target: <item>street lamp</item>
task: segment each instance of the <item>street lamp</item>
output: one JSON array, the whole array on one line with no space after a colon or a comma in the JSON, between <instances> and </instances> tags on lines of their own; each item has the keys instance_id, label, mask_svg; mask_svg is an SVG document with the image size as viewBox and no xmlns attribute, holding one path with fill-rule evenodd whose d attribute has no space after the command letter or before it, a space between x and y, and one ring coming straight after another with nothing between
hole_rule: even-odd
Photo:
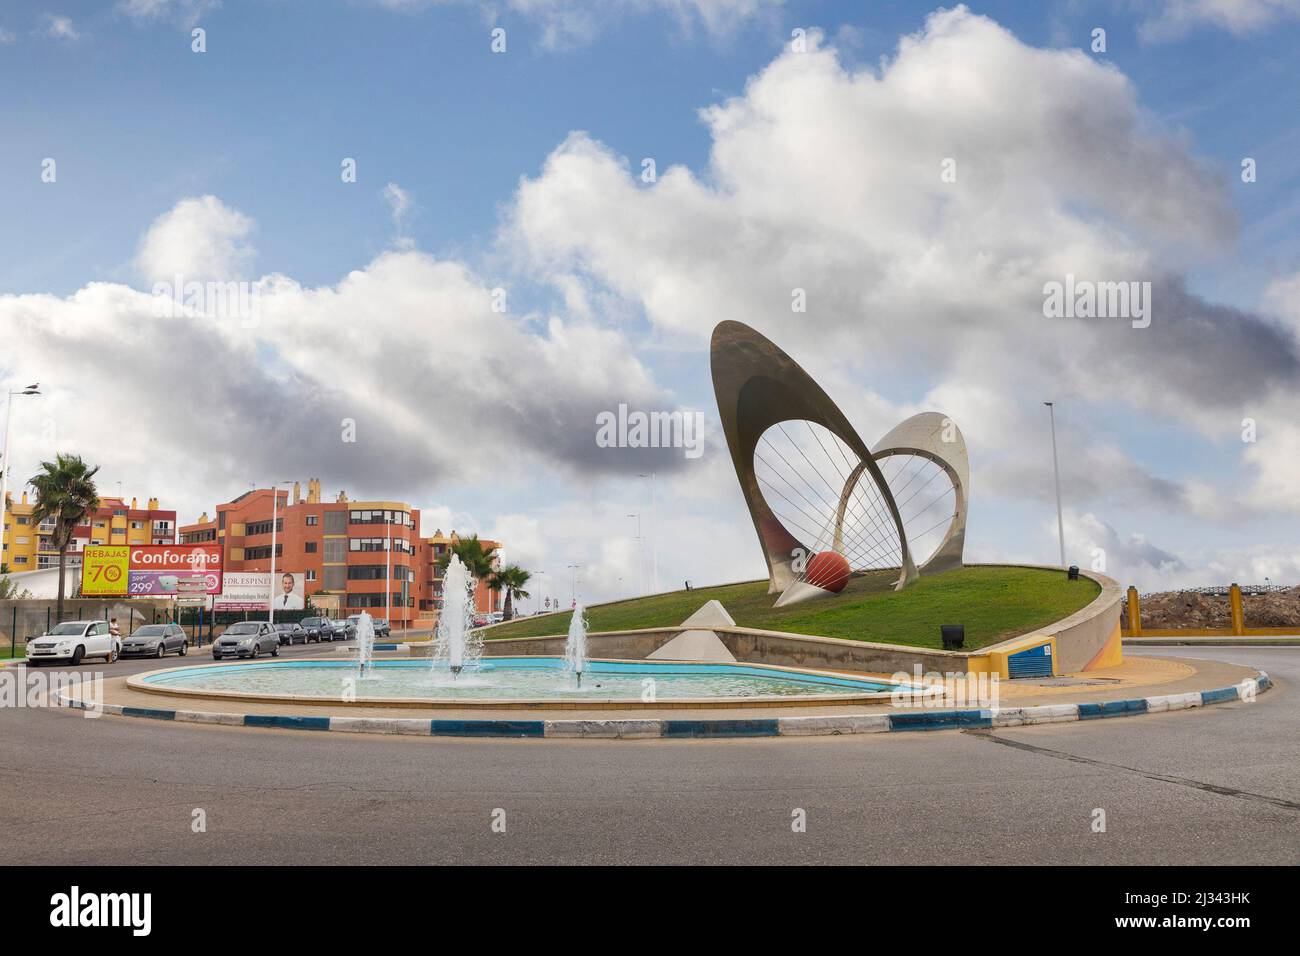
<instances>
[{"instance_id":1,"label":"street lamp","mask_svg":"<svg viewBox=\"0 0 1300 956\"><path fill-rule=\"evenodd\" d=\"M635 519L637 524L637 535L636 535L638 562L638 578L639 596L644 596L644 563L643 559L644 545L644 540L641 534L641 517L639 513L637 514L628 514L626 517Z\"/></svg>"},{"instance_id":2,"label":"street lamp","mask_svg":"<svg viewBox=\"0 0 1300 956\"><path fill-rule=\"evenodd\" d=\"M571 573L571 607L576 606L576 570L582 566L576 564L572 564L567 566Z\"/></svg>"},{"instance_id":3,"label":"street lamp","mask_svg":"<svg viewBox=\"0 0 1300 956\"><path fill-rule=\"evenodd\" d=\"M7 479L10 468L10 426L12 414L12 400L15 395L40 395L39 388L39 382L18 390L9 390L8 395L4 436L3 455L0 459L0 543L3 538L4 522L7 505Z\"/></svg>"},{"instance_id":4,"label":"street lamp","mask_svg":"<svg viewBox=\"0 0 1300 956\"><path fill-rule=\"evenodd\" d=\"M1052 448L1056 498L1058 517L1058 537L1060 549L1060 562L1063 570L1066 566L1065 549L1058 459L1054 420L1054 402L1047 401L1043 403L1049 408L1049 414L1051 425Z\"/></svg>"},{"instance_id":5,"label":"street lamp","mask_svg":"<svg viewBox=\"0 0 1300 956\"><path fill-rule=\"evenodd\" d=\"M542 594L541 593L541 582L539 580L535 590L536 613L540 613L541 609ZM530 573L535 577L539 578L546 572L543 570L536 570Z\"/></svg>"},{"instance_id":6,"label":"street lamp","mask_svg":"<svg viewBox=\"0 0 1300 956\"><path fill-rule=\"evenodd\" d=\"M278 513L278 484L291 484L291 479L272 483L271 488L273 496L273 509L271 533L270 560L270 569L269 610L268 623L274 625L274 607L276 580L276 564L275 566Z\"/></svg>"},{"instance_id":7,"label":"street lamp","mask_svg":"<svg viewBox=\"0 0 1300 956\"><path fill-rule=\"evenodd\" d=\"M647 474L641 473L639 477L650 479L652 500L651 522L656 538L651 544L653 572L653 585L654 593L659 593L659 585L657 556L657 533L658 529L657 520L656 479L656 472Z\"/></svg>"}]
</instances>

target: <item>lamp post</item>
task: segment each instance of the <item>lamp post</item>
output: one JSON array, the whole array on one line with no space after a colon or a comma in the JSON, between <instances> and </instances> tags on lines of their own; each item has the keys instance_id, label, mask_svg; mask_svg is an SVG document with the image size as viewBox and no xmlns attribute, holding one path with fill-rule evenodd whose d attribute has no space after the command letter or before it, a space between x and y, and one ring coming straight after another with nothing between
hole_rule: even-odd
<instances>
[{"instance_id":1,"label":"lamp post","mask_svg":"<svg viewBox=\"0 0 1300 956\"><path fill-rule=\"evenodd\" d=\"M1048 407L1051 426L1052 450L1058 520L1058 537L1060 549L1060 562L1062 569L1066 567L1065 547L1064 538L1059 469L1054 420L1054 402L1047 401L1042 403Z\"/></svg>"},{"instance_id":2,"label":"lamp post","mask_svg":"<svg viewBox=\"0 0 1300 956\"><path fill-rule=\"evenodd\" d=\"M541 591L541 582L539 579L536 589L536 594L535 599L536 605L536 609L535 613L540 613L541 609L542 594ZM531 574L540 579L541 576L545 574L545 570L534 570Z\"/></svg>"},{"instance_id":3,"label":"lamp post","mask_svg":"<svg viewBox=\"0 0 1300 956\"><path fill-rule=\"evenodd\" d=\"M7 404L3 449L3 455L0 459L0 543L3 539L4 523L7 506L7 479L10 468L10 427L12 415L12 400L15 395L40 395L39 388L39 382L18 390L9 390Z\"/></svg>"},{"instance_id":4,"label":"lamp post","mask_svg":"<svg viewBox=\"0 0 1300 956\"><path fill-rule=\"evenodd\" d=\"M268 622L274 625L274 606L276 582L276 552L278 509L278 484L290 484L290 481L279 481L273 483L271 488L273 496L273 509L271 533L270 562L270 576L269 611Z\"/></svg>"},{"instance_id":5,"label":"lamp post","mask_svg":"<svg viewBox=\"0 0 1300 956\"><path fill-rule=\"evenodd\" d=\"M576 570L581 566L576 564L572 564L567 566L571 573L571 607L576 606Z\"/></svg>"},{"instance_id":6,"label":"lamp post","mask_svg":"<svg viewBox=\"0 0 1300 956\"><path fill-rule=\"evenodd\" d=\"M652 562L653 573L652 580L654 593L659 593L659 585L657 555L657 529L656 473L652 472L647 475L643 473L638 476L650 479L652 500L651 520L652 530L655 534L655 540L651 542Z\"/></svg>"},{"instance_id":7,"label":"lamp post","mask_svg":"<svg viewBox=\"0 0 1300 956\"><path fill-rule=\"evenodd\" d=\"M641 517L639 513L636 514L628 514L627 517L635 519L637 526L637 533L636 538L637 546L638 568L638 584L639 592L638 596L643 596L645 591L644 586L644 540L641 534Z\"/></svg>"}]
</instances>

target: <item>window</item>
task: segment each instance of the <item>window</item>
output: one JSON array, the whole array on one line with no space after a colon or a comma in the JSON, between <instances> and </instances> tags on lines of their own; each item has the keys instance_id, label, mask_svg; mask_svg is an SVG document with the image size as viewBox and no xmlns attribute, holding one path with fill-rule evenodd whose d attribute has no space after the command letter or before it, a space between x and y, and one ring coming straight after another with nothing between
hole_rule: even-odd
<instances>
[{"instance_id":1,"label":"window","mask_svg":"<svg viewBox=\"0 0 1300 956\"><path fill-rule=\"evenodd\" d=\"M347 603L348 608L385 608L385 594L380 594L347 594ZM401 607L408 606L404 603L401 593L392 594L389 604L395 607Z\"/></svg>"},{"instance_id":2,"label":"window","mask_svg":"<svg viewBox=\"0 0 1300 956\"><path fill-rule=\"evenodd\" d=\"M305 522L306 526L318 526L318 515L306 515Z\"/></svg>"},{"instance_id":3,"label":"window","mask_svg":"<svg viewBox=\"0 0 1300 956\"><path fill-rule=\"evenodd\" d=\"M272 533L272 522L268 520L264 521L247 523L245 534L247 536L252 536ZM275 523L275 528L276 532L283 532L283 518L278 518Z\"/></svg>"},{"instance_id":4,"label":"window","mask_svg":"<svg viewBox=\"0 0 1300 956\"><path fill-rule=\"evenodd\" d=\"M387 550L387 543L389 539L381 537L373 538L353 538L349 540L349 550L353 552L372 552L377 551L382 552ZM413 549L410 543L400 538L391 538L392 550L407 553L413 553Z\"/></svg>"},{"instance_id":5,"label":"window","mask_svg":"<svg viewBox=\"0 0 1300 956\"><path fill-rule=\"evenodd\" d=\"M317 542L306 542L304 548L305 546L305 553L312 554L317 553Z\"/></svg>"},{"instance_id":6,"label":"window","mask_svg":"<svg viewBox=\"0 0 1300 956\"><path fill-rule=\"evenodd\" d=\"M307 569L305 580L309 582L313 582L316 581L316 571L313 569Z\"/></svg>"},{"instance_id":7,"label":"window","mask_svg":"<svg viewBox=\"0 0 1300 956\"><path fill-rule=\"evenodd\" d=\"M326 511L324 517L323 529L325 534L346 534L348 513L344 510Z\"/></svg>"},{"instance_id":8,"label":"window","mask_svg":"<svg viewBox=\"0 0 1300 956\"><path fill-rule=\"evenodd\" d=\"M323 585L326 590L335 591L340 591L345 589L346 585L346 568L341 566L334 566L332 567L325 567L323 571Z\"/></svg>"},{"instance_id":9,"label":"window","mask_svg":"<svg viewBox=\"0 0 1300 956\"><path fill-rule=\"evenodd\" d=\"M323 559L324 563L340 564L346 561L347 549L347 540L343 538L325 538L324 543L324 550Z\"/></svg>"},{"instance_id":10,"label":"window","mask_svg":"<svg viewBox=\"0 0 1300 956\"><path fill-rule=\"evenodd\" d=\"M410 514L404 511L372 509L370 510L355 510L350 512L350 520L352 524L391 524L410 525Z\"/></svg>"},{"instance_id":11,"label":"window","mask_svg":"<svg viewBox=\"0 0 1300 956\"><path fill-rule=\"evenodd\" d=\"M29 524L29 518L26 516L17 516L17 523L20 525L25 525Z\"/></svg>"},{"instance_id":12,"label":"window","mask_svg":"<svg viewBox=\"0 0 1300 956\"><path fill-rule=\"evenodd\" d=\"M103 520L94 522L94 529L103 529L106 527L106 523Z\"/></svg>"},{"instance_id":13,"label":"window","mask_svg":"<svg viewBox=\"0 0 1300 956\"><path fill-rule=\"evenodd\" d=\"M29 560L27 556L16 556L14 559L15 564L23 565L27 564Z\"/></svg>"},{"instance_id":14,"label":"window","mask_svg":"<svg viewBox=\"0 0 1300 956\"><path fill-rule=\"evenodd\" d=\"M269 545L264 547L246 548L244 554L244 560L262 560L270 558L272 549ZM282 544L277 543L274 550L277 558L282 557L283 548Z\"/></svg>"},{"instance_id":15,"label":"window","mask_svg":"<svg viewBox=\"0 0 1300 956\"><path fill-rule=\"evenodd\" d=\"M133 521L129 523L132 530L141 530L143 527L143 522L139 521Z\"/></svg>"}]
</instances>

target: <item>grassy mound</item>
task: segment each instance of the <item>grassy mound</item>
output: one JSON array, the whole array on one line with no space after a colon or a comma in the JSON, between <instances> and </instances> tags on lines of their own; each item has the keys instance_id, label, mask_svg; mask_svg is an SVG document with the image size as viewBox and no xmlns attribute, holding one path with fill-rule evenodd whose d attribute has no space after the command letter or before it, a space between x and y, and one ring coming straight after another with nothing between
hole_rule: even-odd
<instances>
[{"instance_id":1,"label":"grassy mound","mask_svg":"<svg viewBox=\"0 0 1300 956\"><path fill-rule=\"evenodd\" d=\"M777 609L771 606L776 596L766 594L766 581L680 591L595 606L586 611L591 632L678 625L708 600L718 599L740 626L838 638L940 648L940 624L965 624L967 650L981 647L1041 628L1084 607L1100 593L1099 585L1085 578L1070 582L1063 572L1011 567L971 567L924 578L900 592L889 590L898 572L884 572L854 577L839 596ZM484 631L487 640L567 633L570 617L567 613L516 620Z\"/></svg>"}]
</instances>

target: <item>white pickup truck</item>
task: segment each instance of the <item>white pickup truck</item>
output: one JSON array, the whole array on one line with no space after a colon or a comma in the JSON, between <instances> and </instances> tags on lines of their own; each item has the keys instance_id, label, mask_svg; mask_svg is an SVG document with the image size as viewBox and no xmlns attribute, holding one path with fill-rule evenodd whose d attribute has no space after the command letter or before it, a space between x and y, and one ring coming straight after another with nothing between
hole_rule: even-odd
<instances>
[{"instance_id":1,"label":"white pickup truck","mask_svg":"<svg viewBox=\"0 0 1300 956\"><path fill-rule=\"evenodd\" d=\"M104 620L89 620L64 622L56 625L45 634L28 641L27 648L28 665L38 665L46 661L68 662L75 666L88 657L103 657L108 664L114 662L121 652L121 640L112 636L109 622Z\"/></svg>"}]
</instances>

